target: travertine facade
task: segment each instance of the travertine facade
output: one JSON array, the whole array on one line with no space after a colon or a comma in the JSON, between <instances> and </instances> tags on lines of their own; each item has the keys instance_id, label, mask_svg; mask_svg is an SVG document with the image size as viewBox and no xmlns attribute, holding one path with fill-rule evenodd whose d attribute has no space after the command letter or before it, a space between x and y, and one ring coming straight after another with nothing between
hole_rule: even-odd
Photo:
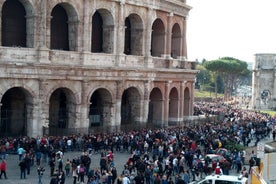
<instances>
[{"instance_id":1,"label":"travertine facade","mask_svg":"<svg viewBox=\"0 0 276 184\"><path fill-rule=\"evenodd\" d=\"M276 107L276 54L261 53L259 54L255 54L255 61L253 67L252 89L252 108L255 109L275 109Z\"/></svg>"},{"instance_id":2,"label":"travertine facade","mask_svg":"<svg viewBox=\"0 0 276 184\"><path fill-rule=\"evenodd\" d=\"M43 127L49 127L50 135L55 130L69 130L78 129L86 132L96 126L108 127L119 127L124 125L145 124L167 125L171 122L181 123L184 116L192 115L192 110L195 76L194 63L186 61L187 56L186 47L186 21L190 8L184 0L25 0L0 0L1 13L0 66L1 129L1 135L25 135L34 136L43 134Z\"/></svg>"}]
</instances>

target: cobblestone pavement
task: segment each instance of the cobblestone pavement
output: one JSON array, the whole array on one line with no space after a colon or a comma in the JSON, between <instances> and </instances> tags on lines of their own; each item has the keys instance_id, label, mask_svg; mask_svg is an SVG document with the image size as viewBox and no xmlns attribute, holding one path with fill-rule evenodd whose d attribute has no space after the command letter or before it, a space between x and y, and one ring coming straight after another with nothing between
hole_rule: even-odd
<instances>
[{"instance_id":1,"label":"cobblestone pavement","mask_svg":"<svg viewBox=\"0 0 276 184\"><path fill-rule=\"evenodd\" d=\"M30 175L26 175L26 179L20 179L20 169L18 165L19 164L19 160L18 155L8 155L6 156L7 168L7 175L8 179L3 179L4 177L2 174L2 179L0 180L0 184L34 184L38 183L38 179L37 166L35 165L31 168ZM115 167L117 168L117 172L120 173L122 172L123 166L131 155L128 153L116 153L115 151ZM42 178L42 183L45 184L49 184L51 179L50 174L50 169L46 162L44 164L43 161L41 165L45 167L45 171ZM91 157L91 164L90 168L99 168L100 156L100 154L93 154ZM68 157L71 161L74 157L81 155L83 153L79 152L66 152L64 155L64 163ZM65 183L68 184L73 184L73 179L71 175L70 177L66 177ZM84 181L87 181L87 177L86 180Z\"/></svg>"}]
</instances>

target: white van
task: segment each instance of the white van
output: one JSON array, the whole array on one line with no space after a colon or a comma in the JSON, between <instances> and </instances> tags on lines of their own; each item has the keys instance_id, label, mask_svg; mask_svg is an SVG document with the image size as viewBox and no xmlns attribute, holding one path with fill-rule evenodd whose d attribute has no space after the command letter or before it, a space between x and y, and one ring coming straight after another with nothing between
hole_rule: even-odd
<instances>
[{"instance_id":1,"label":"white van","mask_svg":"<svg viewBox=\"0 0 276 184\"><path fill-rule=\"evenodd\" d=\"M210 176L206 176L205 179L200 180L200 181L193 182L190 184L248 184L248 179L245 177L239 176L223 175L208 175Z\"/></svg>"}]
</instances>

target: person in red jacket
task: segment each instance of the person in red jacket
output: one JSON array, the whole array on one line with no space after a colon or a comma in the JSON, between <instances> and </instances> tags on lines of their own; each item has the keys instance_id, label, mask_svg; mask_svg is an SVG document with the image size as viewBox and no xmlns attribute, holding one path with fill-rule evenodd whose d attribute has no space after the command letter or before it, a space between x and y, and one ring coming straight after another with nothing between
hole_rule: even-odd
<instances>
[{"instance_id":1,"label":"person in red jacket","mask_svg":"<svg viewBox=\"0 0 276 184\"><path fill-rule=\"evenodd\" d=\"M3 173L6 180L7 178L6 171L7 165L4 159L3 159L0 165L0 171L1 169L0 178L1 180L2 178Z\"/></svg>"},{"instance_id":2,"label":"person in red jacket","mask_svg":"<svg viewBox=\"0 0 276 184\"><path fill-rule=\"evenodd\" d=\"M218 164L217 167L215 169L215 174L218 175L223 174L222 170Z\"/></svg>"}]
</instances>

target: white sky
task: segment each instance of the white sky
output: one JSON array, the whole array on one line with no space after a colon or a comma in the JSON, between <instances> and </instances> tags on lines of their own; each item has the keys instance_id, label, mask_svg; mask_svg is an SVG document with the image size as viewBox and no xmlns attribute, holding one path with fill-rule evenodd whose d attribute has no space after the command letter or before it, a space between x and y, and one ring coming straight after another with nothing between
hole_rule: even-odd
<instances>
[{"instance_id":1,"label":"white sky","mask_svg":"<svg viewBox=\"0 0 276 184\"><path fill-rule=\"evenodd\" d=\"M226 56L233 57L248 62L254 62L254 54L259 53L276 53L276 0L187 0L187 4L193 7L189 14L187 25L187 36L188 60L192 61L196 59L200 61L204 58L208 60L211 60Z\"/></svg>"}]
</instances>

